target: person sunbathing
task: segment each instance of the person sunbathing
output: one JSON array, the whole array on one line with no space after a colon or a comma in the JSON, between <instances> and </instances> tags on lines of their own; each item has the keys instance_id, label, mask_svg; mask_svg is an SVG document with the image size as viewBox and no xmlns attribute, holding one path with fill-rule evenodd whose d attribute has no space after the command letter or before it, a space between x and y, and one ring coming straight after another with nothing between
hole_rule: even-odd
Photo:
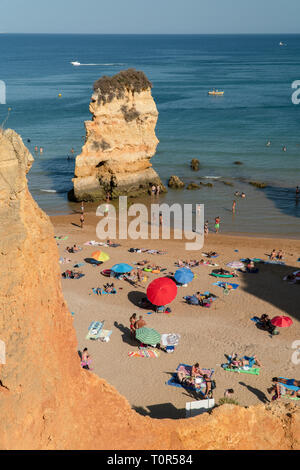
<instances>
[{"instance_id":1,"label":"person sunbathing","mask_svg":"<svg viewBox=\"0 0 300 470\"><path fill-rule=\"evenodd\" d=\"M279 250L277 254L277 258L278 260L282 260L283 258L284 253L283 252L282 250Z\"/></svg>"},{"instance_id":2,"label":"person sunbathing","mask_svg":"<svg viewBox=\"0 0 300 470\"><path fill-rule=\"evenodd\" d=\"M87 369L85 370L90 370L90 368L89 366L91 361L89 353L87 348L84 348L82 353L81 356L81 364L82 368Z\"/></svg>"},{"instance_id":3,"label":"person sunbathing","mask_svg":"<svg viewBox=\"0 0 300 470\"><path fill-rule=\"evenodd\" d=\"M137 317L135 312L130 318L130 332L132 337L135 337L136 327L135 329L135 324L137 320Z\"/></svg>"},{"instance_id":4,"label":"person sunbathing","mask_svg":"<svg viewBox=\"0 0 300 470\"><path fill-rule=\"evenodd\" d=\"M274 382L271 387L267 389L268 393L270 393L274 392L274 394L272 398L272 401L276 401L275 400L280 398L283 396L287 395L294 398L300 398L300 390L291 390L285 387L285 384L288 385L287 383L282 383L281 381L286 379L282 379L274 378L273 377L272 382ZM289 382L289 380L286 381ZM300 381L295 381L298 382Z\"/></svg>"},{"instance_id":5,"label":"person sunbathing","mask_svg":"<svg viewBox=\"0 0 300 470\"><path fill-rule=\"evenodd\" d=\"M263 329L267 331L271 334L273 334L276 327L272 324L270 319L268 315L266 314L262 314L259 320L259 324L261 327Z\"/></svg>"},{"instance_id":6,"label":"person sunbathing","mask_svg":"<svg viewBox=\"0 0 300 470\"><path fill-rule=\"evenodd\" d=\"M207 372L201 369L200 368L199 363L195 363L192 367L191 372L191 376L194 380L197 377L203 377L205 376Z\"/></svg>"},{"instance_id":7,"label":"person sunbathing","mask_svg":"<svg viewBox=\"0 0 300 470\"><path fill-rule=\"evenodd\" d=\"M135 264L139 266L144 266L150 262L147 260L142 260L144 261L140 261Z\"/></svg>"},{"instance_id":8,"label":"person sunbathing","mask_svg":"<svg viewBox=\"0 0 300 470\"><path fill-rule=\"evenodd\" d=\"M103 286L104 287L104 291L107 293L111 293L115 291L115 288L113 282L112 284L108 284L108 283Z\"/></svg>"},{"instance_id":9,"label":"person sunbathing","mask_svg":"<svg viewBox=\"0 0 300 470\"><path fill-rule=\"evenodd\" d=\"M179 370L177 372L177 378L180 384L181 384L184 386L192 386L193 384L193 380L191 377L187 376L185 371Z\"/></svg>"},{"instance_id":10,"label":"person sunbathing","mask_svg":"<svg viewBox=\"0 0 300 470\"><path fill-rule=\"evenodd\" d=\"M300 388L300 380L293 379L277 378L273 378L272 381L274 381L279 382L284 384L289 385L295 386Z\"/></svg>"},{"instance_id":11,"label":"person sunbathing","mask_svg":"<svg viewBox=\"0 0 300 470\"><path fill-rule=\"evenodd\" d=\"M73 249L73 253L76 252L78 252L80 250L79 246L78 248L76 244L74 244Z\"/></svg>"},{"instance_id":12,"label":"person sunbathing","mask_svg":"<svg viewBox=\"0 0 300 470\"><path fill-rule=\"evenodd\" d=\"M145 326L146 326L146 324L145 320L144 320L142 315L140 315L139 318L140 319L136 321L134 326L136 331L138 329L139 329Z\"/></svg>"},{"instance_id":13,"label":"person sunbathing","mask_svg":"<svg viewBox=\"0 0 300 470\"><path fill-rule=\"evenodd\" d=\"M252 357L247 357L240 359L236 358L238 357L236 353L230 358L229 368L252 368L255 364L259 367L263 366L254 354Z\"/></svg>"}]
</instances>

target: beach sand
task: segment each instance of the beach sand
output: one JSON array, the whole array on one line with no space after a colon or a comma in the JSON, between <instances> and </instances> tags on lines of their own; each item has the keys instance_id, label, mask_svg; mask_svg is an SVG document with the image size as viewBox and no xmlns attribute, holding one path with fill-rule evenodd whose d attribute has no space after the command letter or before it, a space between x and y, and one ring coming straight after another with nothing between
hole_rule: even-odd
<instances>
[{"instance_id":1,"label":"beach sand","mask_svg":"<svg viewBox=\"0 0 300 470\"><path fill-rule=\"evenodd\" d=\"M170 387L165 384L180 363L191 364L199 362L201 367L215 369L214 377L217 385L214 395L216 402L224 396L225 389L234 388L234 397L240 405L247 406L267 402L270 398L267 391L273 376L282 376L299 379L299 365L292 363L292 342L300 339L299 285L292 285L282 280L285 274L300 268L300 241L296 240L234 236L210 233L206 238L204 248L198 252L186 252L183 240L121 240L121 247L103 249L111 258L99 268L86 264L80 269L86 276L78 280L62 280L63 293L70 311L74 313L73 319L78 341L78 349L88 348L93 360L93 372L105 379L127 398L132 407L142 414L157 418L179 418L185 416L185 403L194 400L183 388ZM213 267L203 266L194 268L195 278L187 287L179 287L177 297L171 305L172 314L147 314L148 310L141 310L134 302L144 294L150 281L162 275L148 274L148 282L142 287L137 288L124 281L115 281L117 295L98 296L92 293L92 288L101 287L108 279L100 274L101 270L119 262L133 263L145 259L168 269L165 273L177 271L173 261L179 259L202 259L201 251L215 250L221 255L214 261L224 268L227 262L246 257L257 257L265 259L273 248L284 250L286 266L274 265L259 265L259 274L240 274L239 278L231 281L239 283L239 288L225 297L222 289L212 284L217 280L209 275ZM58 241L60 256L72 259L72 263L60 265L62 272L89 257L97 248L83 245L90 240L97 240L95 228L98 220L94 214L88 213L85 217L85 225L83 229L78 228L79 214L51 217L56 236L68 236L67 241ZM162 333L179 333L181 337L180 343L171 355L161 351L159 358L129 358L127 352L137 350L137 344L130 339L129 328L129 317L135 312L143 315L147 325ZM256 354L263 365L259 376L223 371L220 365L226 361L224 354L230 354L236 351L240 356ZM271 317L284 314L292 317L294 322L290 328L281 328L278 336L271 337L268 333L257 329L251 318L266 313ZM110 342L106 343L85 340L89 325L94 320L105 321L105 328L113 331ZM187 305L181 297L197 292L210 291L219 297L210 308ZM129 247L138 247L168 250L166 255L148 255L128 252ZM73 254L66 253L65 248L75 243L83 247L83 251Z\"/></svg>"}]
</instances>

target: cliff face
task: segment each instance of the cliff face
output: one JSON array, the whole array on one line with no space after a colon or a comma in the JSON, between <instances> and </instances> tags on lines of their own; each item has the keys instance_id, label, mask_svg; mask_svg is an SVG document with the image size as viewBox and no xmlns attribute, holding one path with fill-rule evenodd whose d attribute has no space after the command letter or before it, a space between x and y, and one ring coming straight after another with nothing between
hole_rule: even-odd
<instances>
[{"instance_id":1,"label":"cliff face","mask_svg":"<svg viewBox=\"0 0 300 470\"><path fill-rule=\"evenodd\" d=\"M76 200L92 200L103 199L109 190L113 198L123 195L136 196L147 192L153 183L162 185L157 173L153 170L150 159L155 153L158 142L155 132L158 115L156 106L151 94L151 84L143 73L130 69L119 73L113 77L103 77L94 84L94 93L91 100L90 109L94 119L85 123L86 129L86 141L81 153L76 159L74 186L74 196Z\"/></svg>"},{"instance_id":2,"label":"cliff face","mask_svg":"<svg viewBox=\"0 0 300 470\"><path fill-rule=\"evenodd\" d=\"M0 134L0 338L6 345L6 364L0 367L0 449L223 449L300 449L300 413L295 405L276 404L269 408L258 406L247 409L228 405L216 409L212 414L186 420L166 420L160 421L140 416L131 409L129 403L114 388L90 372L81 369L76 349L77 344L71 316L67 309L61 290L58 262L58 253L50 221L33 200L27 188L26 174L33 160L18 134L8 130Z\"/></svg>"}]
</instances>

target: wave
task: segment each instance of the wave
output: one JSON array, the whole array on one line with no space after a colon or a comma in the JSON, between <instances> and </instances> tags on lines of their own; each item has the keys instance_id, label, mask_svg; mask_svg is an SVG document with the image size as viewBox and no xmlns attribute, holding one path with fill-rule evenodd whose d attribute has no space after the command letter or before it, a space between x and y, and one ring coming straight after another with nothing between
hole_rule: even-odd
<instances>
[{"instance_id":1,"label":"wave","mask_svg":"<svg viewBox=\"0 0 300 470\"><path fill-rule=\"evenodd\" d=\"M120 66L127 65L124 63L78 63L77 67L82 66Z\"/></svg>"},{"instance_id":2,"label":"wave","mask_svg":"<svg viewBox=\"0 0 300 470\"><path fill-rule=\"evenodd\" d=\"M40 189L41 192L54 193L58 193L56 192L58 191L54 190Z\"/></svg>"},{"instance_id":3,"label":"wave","mask_svg":"<svg viewBox=\"0 0 300 470\"><path fill-rule=\"evenodd\" d=\"M203 176L200 178L207 179L219 179L222 177L220 176Z\"/></svg>"}]
</instances>

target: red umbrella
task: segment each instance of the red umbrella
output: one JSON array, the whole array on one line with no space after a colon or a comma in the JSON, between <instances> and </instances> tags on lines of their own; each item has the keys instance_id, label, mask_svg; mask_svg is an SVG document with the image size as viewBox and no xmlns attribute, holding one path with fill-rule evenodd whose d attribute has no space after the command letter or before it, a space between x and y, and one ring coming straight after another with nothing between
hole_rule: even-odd
<instances>
[{"instance_id":1,"label":"red umbrella","mask_svg":"<svg viewBox=\"0 0 300 470\"><path fill-rule=\"evenodd\" d=\"M147 289L147 297L150 302L154 305L158 306L162 306L171 303L175 298L177 294L177 288L176 284L173 280L166 277L162 277L154 280L149 285Z\"/></svg>"},{"instance_id":2,"label":"red umbrella","mask_svg":"<svg viewBox=\"0 0 300 470\"><path fill-rule=\"evenodd\" d=\"M292 325L293 323L292 319L290 317L286 316L275 316L271 321L271 322L274 326L281 327L288 327Z\"/></svg>"}]
</instances>

